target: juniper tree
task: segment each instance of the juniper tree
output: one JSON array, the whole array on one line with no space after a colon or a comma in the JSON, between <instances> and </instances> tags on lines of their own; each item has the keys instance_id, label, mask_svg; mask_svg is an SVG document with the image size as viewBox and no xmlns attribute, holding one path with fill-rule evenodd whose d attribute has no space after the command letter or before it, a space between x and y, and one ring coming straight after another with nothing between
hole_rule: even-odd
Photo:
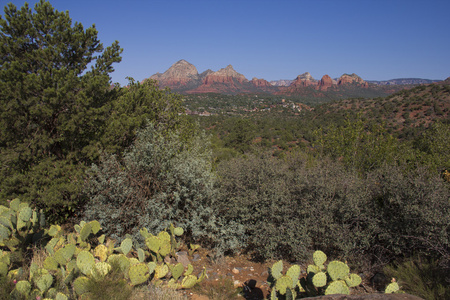
<instances>
[{"instance_id":1,"label":"juniper tree","mask_svg":"<svg viewBox=\"0 0 450 300\"><path fill-rule=\"evenodd\" d=\"M111 78L109 74L113 71L113 64L121 61L120 55L122 51L117 41L105 48L98 39L95 25L85 29L78 21L73 24L68 12L60 12L54 9L49 2L41 0L31 11L27 3L19 9L11 3L4 8L4 16L0 16L0 203L18 195L24 200L46 207L47 211L54 214L67 213L75 208L77 191L81 188L81 175L84 171L77 165L89 163L98 155L99 142L110 105L111 99L115 97L118 89L111 88Z\"/></svg>"}]
</instances>

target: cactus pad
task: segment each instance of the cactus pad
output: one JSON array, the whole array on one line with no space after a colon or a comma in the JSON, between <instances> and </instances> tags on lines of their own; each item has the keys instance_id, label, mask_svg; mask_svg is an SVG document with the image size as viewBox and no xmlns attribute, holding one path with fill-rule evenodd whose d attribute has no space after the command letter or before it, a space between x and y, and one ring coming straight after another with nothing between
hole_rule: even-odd
<instances>
[{"instance_id":1,"label":"cactus pad","mask_svg":"<svg viewBox=\"0 0 450 300\"><path fill-rule=\"evenodd\" d=\"M327 277L325 273L323 272L319 272L313 276L312 281L313 285L316 287L324 287L326 285L327 281Z\"/></svg>"},{"instance_id":2,"label":"cactus pad","mask_svg":"<svg viewBox=\"0 0 450 300\"><path fill-rule=\"evenodd\" d=\"M207 277L206 270L204 267L203 269L198 279L197 278L197 283L199 283L203 281L205 277L206 278Z\"/></svg>"},{"instance_id":3,"label":"cactus pad","mask_svg":"<svg viewBox=\"0 0 450 300\"><path fill-rule=\"evenodd\" d=\"M174 278L171 278L167 284L167 287L174 289L178 289L181 288L181 284L177 282Z\"/></svg>"},{"instance_id":4,"label":"cactus pad","mask_svg":"<svg viewBox=\"0 0 450 300\"><path fill-rule=\"evenodd\" d=\"M120 248L123 254L126 255L131 251L132 247L132 240L129 238L125 238L121 243L121 244Z\"/></svg>"},{"instance_id":5,"label":"cactus pad","mask_svg":"<svg viewBox=\"0 0 450 300\"><path fill-rule=\"evenodd\" d=\"M81 295L87 292L88 290L88 284L89 280L87 277L81 276L74 281L73 285L75 292L79 295Z\"/></svg>"},{"instance_id":6,"label":"cactus pad","mask_svg":"<svg viewBox=\"0 0 450 300\"><path fill-rule=\"evenodd\" d=\"M86 251L82 251L78 254L77 259L77 266L83 274L87 275L91 273L91 271L95 264L95 260L93 255L90 252Z\"/></svg>"},{"instance_id":7,"label":"cactus pad","mask_svg":"<svg viewBox=\"0 0 450 300\"><path fill-rule=\"evenodd\" d=\"M360 285L362 281L361 277L359 275L355 274L351 273L353 274L351 274L345 278L345 280L346 284L350 287L355 287Z\"/></svg>"},{"instance_id":8,"label":"cactus pad","mask_svg":"<svg viewBox=\"0 0 450 300\"><path fill-rule=\"evenodd\" d=\"M288 276L282 276L276 280L276 282L275 286L277 291L279 291L280 294L285 295L286 293L286 289L291 287L292 283L292 278Z\"/></svg>"},{"instance_id":9,"label":"cactus pad","mask_svg":"<svg viewBox=\"0 0 450 300\"><path fill-rule=\"evenodd\" d=\"M300 274L301 271L300 266L296 265L293 265L287 270L286 275L289 276L292 280L292 285L289 287L293 288L295 287L298 281Z\"/></svg>"},{"instance_id":10,"label":"cactus pad","mask_svg":"<svg viewBox=\"0 0 450 300\"><path fill-rule=\"evenodd\" d=\"M340 294L349 294L349 289L345 282L340 280L338 281L334 281L329 285L325 291L325 295Z\"/></svg>"},{"instance_id":11,"label":"cactus pad","mask_svg":"<svg viewBox=\"0 0 450 300\"><path fill-rule=\"evenodd\" d=\"M184 232L183 228L179 227L175 227L173 233L174 231L174 235L178 236L182 236Z\"/></svg>"},{"instance_id":12,"label":"cactus pad","mask_svg":"<svg viewBox=\"0 0 450 300\"><path fill-rule=\"evenodd\" d=\"M58 292L55 298L55 300L68 300L68 297L66 295L59 292Z\"/></svg>"},{"instance_id":13,"label":"cactus pad","mask_svg":"<svg viewBox=\"0 0 450 300\"><path fill-rule=\"evenodd\" d=\"M29 282L25 280L21 280L23 281L18 281L15 288L21 295L27 297L29 294L31 290L31 286L30 282Z\"/></svg>"},{"instance_id":14,"label":"cactus pad","mask_svg":"<svg viewBox=\"0 0 450 300\"><path fill-rule=\"evenodd\" d=\"M282 276L283 264L282 260L281 260L277 262L273 264L273 265L270 269L270 273L273 278L277 280Z\"/></svg>"},{"instance_id":15,"label":"cactus pad","mask_svg":"<svg viewBox=\"0 0 450 300\"><path fill-rule=\"evenodd\" d=\"M179 263L175 265L170 267L170 270L172 274L172 276L176 281L181 276L184 270L184 267L182 263Z\"/></svg>"},{"instance_id":16,"label":"cactus pad","mask_svg":"<svg viewBox=\"0 0 450 300\"><path fill-rule=\"evenodd\" d=\"M159 254L163 257L164 257L170 253L172 249L171 244L169 239L169 241L165 240L162 240L161 248L159 250Z\"/></svg>"},{"instance_id":17,"label":"cactus pad","mask_svg":"<svg viewBox=\"0 0 450 300\"><path fill-rule=\"evenodd\" d=\"M318 250L314 252L313 257L314 264L317 266L320 266L324 264L327 259L327 257L325 253L319 250Z\"/></svg>"},{"instance_id":18,"label":"cactus pad","mask_svg":"<svg viewBox=\"0 0 450 300\"><path fill-rule=\"evenodd\" d=\"M277 289L273 288L270 295L270 300L278 300L277 293L276 295L276 290Z\"/></svg>"},{"instance_id":19,"label":"cactus pad","mask_svg":"<svg viewBox=\"0 0 450 300\"><path fill-rule=\"evenodd\" d=\"M108 256L108 249L105 245L101 244L94 249L94 256L100 258L98 259L102 262L105 262Z\"/></svg>"},{"instance_id":20,"label":"cactus pad","mask_svg":"<svg viewBox=\"0 0 450 300\"><path fill-rule=\"evenodd\" d=\"M43 266L46 270L52 271L56 271L58 268L58 263L52 256L48 256L44 261Z\"/></svg>"},{"instance_id":21,"label":"cactus pad","mask_svg":"<svg viewBox=\"0 0 450 300\"><path fill-rule=\"evenodd\" d=\"M54 257L56 261L57 262L61 265L65 265L71 260L73 255L74 255L76 248L77 247L73 244L67 244L62 248L58 249L55 253Z\"/></svg>"},{"instance_id":22,"label":"cactus pad","mask_svg":"<svg viewBox=\"0 0 450 300\"><path fill-rule=\"evenodd\" d=\"M25 221L23 222L29 221L32 216L32 210L31 208L27 206L28 207L22 207L24 208L20 209L19 214L18 216L20 220Z\"/></svg>"},{"instance_id":23,"label":"cactus pad","mask_svg":"<svg viewBox=\"0 0 450 300\"><path fill-rule=\"evenodd\" d=\"M145 243L149 250L150 250L155 253L159 253L158 252L161 246L161 241L158 237L154 236L151 236L145 239Z\"/></svg>"},{"instance_id":24,"label":"cactus pad","mask_svg":"<svg viewBox=\"0 0 450 300\"><path fill-rule=\"evenodd\" d=\"M93 269L92 270L92 275L96 278L102 278L108 274L108 273L111 269L111 265L105 262L99 262L95 264Z\"/></svg>"},{"instance_id":25,"label":"cactus pad","mask_svg":"<svg viewBox=\"0 0 450 300\"><path fill-rule=\"evenodd\" d=\"M13 211L18 211L20 206L20 200L17 198L14 199L9 203L10 207Z\"/></svg>"},{"instance_id":26,"label":"cactus pad","mask_svg":"<svg viewBox=\"0 0 450 300\"><path fill-rule=\"evenodd\" d=\"M97 220L94 220L90 222L89 223L91 227L91 231L93 234L97 234L101 229L101 225L100 224Z\"/></svg>"},{"instance_id":27,"label":"cactus pad","mask_svg":"<svg viewBox=\"0 0 450 300\"><path fill-rule=\"evenodd\" d=\"M348 275L350 271L349 267L344 263L339 261L333 261L328 264L327 271L332 280L335 281L346 278Z\"/></svg>"},{"instance_id":28,"label":"cactus pad","mask_svg":"<svg viewBox=\"0 0 450 300\"><path fill-rule=\"evenodd\" d=\"M162 231L158 234L158 238L163 242L166 241L164 242L170 243L170 237L169 233L166 232L166 231Z\"/></svg>"},{"instance_id":29,"label":"cactus pad","mask_svg":"<svg viewBox=\"0 0 450 300\"><path fill-rule=\"evenodd\" d=\"M193 270L194 270L192 264L188 264L187 269L184 274L184 276L188 276L188 275L192 274Z\"/></svg>"},{"instance_id":30,"label":"cactus pad","mask_svg":"<svg viewBox=\"0 0 450 300\"><path fill-rule=\"evenodd\" d=\"M193 287L197 282L197 277L193 275L189 275L185 277L184 277L181 284L181 287L185 289L189 289Z\"/></svg>"},{"instance_id":31,"label":"cactus pad","mask_svg":"<svg viewBox=\"0 0 450 300\"><path fill-rule=\"evenodd\" d=\"M320 270L318 266L314 265L308 265L307 269L307 273L309 274L311 273L316 274L320 272Z\"/></svg>"},{"instance_id":32,"label":"cactus pad","mask_svg":"<svg viewBox=\"0 0 450 300\"><path fill-rule=\"evenodd\" d=\"M149 269L147 265L143 263L142 263L131 266L130 266L128 274L132 285L136 285L141 284L147 281L150 275L149 273Z\"/></svg>"},{"instance_id":33,"label":"cactus pad","mask_svg":"<svg viewBox=\"0 0 450 300\"><path fill-rule=\"evenodd\" d=\"M35 281L36 285L42 293L43 293L48 290L51 286L53 282L53 277L52 275L47 273L41 276Z\"/></svg>"},{"instance_id":34,"label":"cactus pad","mask_svg":"<svg viewBox=\"0 0 450 300\"><path fill-rule=\"evenodd\" d=\"M138 257L138 258L140 262L144 262L145 260L145 253L143 249L139 248L137 249Z\"/></svg>"},{"instance_id":35,"label":"cactus pad","mask_svg":"<svg viewBox=\"0 0 450 300\"><path fill-rule=\"evenodd\" d=\"M13 229L13 227L12 223L10 219L4 216L0 216L0 224L10 229Z\"/></svg>"},{"instance_id":36,"label":"cactus pad","mask_svg":"<svg viewBox=\"0 0 450 300\"><path fill-rule=\"evenodd\" d=\"M82 228L80 232L80 237L81 241L86 241L86 240L89 236L91 233L92 229L92 225L90 223L86 223Z\"/></svg>"},{"instance_id":37,"label":"cactus pad","mask_svg":"<svg viewBox=\"0 0 450 300\"><path fill-rule=\"evenodd\" d=\"M156 263L154 262L149 262L147 265L149 270L149 274L151 274L155 271L156 265Z\"/></svg>"},{"instance_id":38,"label":"cactus pad","mask_svg":"<svg viewBox=\"0 0 450 300\"><path fill-rule=\"evenodd\" d=\"M400 289L400 288L397 282L393 282L391 283L386 287L385 292L386 293L395 293L399 291Z\"/></svg>"},{"instance_id":39,"label":"cactus pad","mask_svg":"<svg viewBox=\"0 0 450 300\"><path fill-rule=\"evenodd\" d=\"M162 278L167 275L167 274L169 270L167 265L165 264L161 264L163 265L157 265L155 269L155 277L158 279Z\"/></svg>"}]
</instances>

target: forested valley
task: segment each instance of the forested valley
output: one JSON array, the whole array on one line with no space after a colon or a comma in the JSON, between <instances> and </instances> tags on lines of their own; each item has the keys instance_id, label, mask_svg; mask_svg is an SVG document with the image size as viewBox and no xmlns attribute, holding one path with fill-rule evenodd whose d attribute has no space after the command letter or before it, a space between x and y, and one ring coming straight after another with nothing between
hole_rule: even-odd
<instances>
[{"instance_id":1,"label":"forested valley","mask_svg":"<svg viewBox=\"0 0 450 300\"><path fill-rule=\"evenodd\" d=\"M165 278L174 289L189 288L205 277L185 273L182 282L175 267L166 262L171 273L161 271L165 256L174 256L175 248L194 252L196 244L215 257L244 255L255 262L285 261L290 264L310 263L314 251L321 250L330 258L346 262L366 282L379 271L399 280L404 291L427 299L450 299L450 255L449 248L450 200L450 81L408 88L383 98L356 98L320 103L302 103L300 98L266 95L181 95L159 87L155 81L138 82L131 78L126 86L112 83L110 75L121 60L122 50L117 42L105 47L98 39L95 26L85 28L79 23L73 24L67 12L58 12L46 1L40 1L35 8L6 6L0 25L0 290L2 299L28 299L32 297L97 299L98 286L121 289L120 299L133 298L131 289L157 281L162 285ZM167 234L169 251L163 253L162 246ZM150 242L157 237L161 245L154 248ZM155 263L153 270L145 266Z\"/></svg>"}]
</instances>

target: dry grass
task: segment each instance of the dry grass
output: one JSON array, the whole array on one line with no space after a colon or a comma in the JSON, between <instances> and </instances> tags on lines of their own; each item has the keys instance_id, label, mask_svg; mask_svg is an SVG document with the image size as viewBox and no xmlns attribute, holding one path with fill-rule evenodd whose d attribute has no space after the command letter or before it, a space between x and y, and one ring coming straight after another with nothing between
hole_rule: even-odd
<instances>
[{"instance_id":1,"label":"dry grass","mask_svg":"<svg viewBox=\"0 0 450 300\"><path fill-rule=\"evenodd\" d=\"M243 299L240 293L242 292L242 288L235 288L233 281L230 277L220 277L217 281L213 281L203 282L193 288L195 293L207 296L209 299L214 300Z\"/></svg>"},{"instance_id":2,"label":"dry grass","mask_svg":"<svg viewBox=\"0 0 450 300\"><path fill-rule=\"evenodd\" d=\"M148 285L148 286L136 288L133 290L130 300L145 300L149 299L156 300L185 300L189 299L180 292L176 290L171 289L167 287L156 287L153 285Z\"/></svg>"}]
</instances>

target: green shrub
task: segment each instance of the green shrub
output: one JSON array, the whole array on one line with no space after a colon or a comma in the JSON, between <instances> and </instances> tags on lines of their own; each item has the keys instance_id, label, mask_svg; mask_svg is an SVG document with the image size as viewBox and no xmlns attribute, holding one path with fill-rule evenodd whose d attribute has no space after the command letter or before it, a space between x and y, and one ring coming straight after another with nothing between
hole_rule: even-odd
<instances>
[{"instance_id":1,"label":"green shrub","mask_svg":"<svg viewBox=\"0 0 450 300\"><path fill-rule=\"evenodd\" d=\"M145 227L151 232L161 231L172 223L185 228L187 237L204 245L214 246L221 250L239 248L240 229L238 225L231 222L225 224L216 211L217 203L214 185L215 177L212 171L212 160L207 135L197 134L186 142L181 138L179 131L169 131L150 125L139 132L134 145L120 158L116 156L105 156L99 165L94 165L91 169L87 189L87 197L91 199L85 206L85 218L99 220L108 235L120 240L130 233L137 242L140 238L137 228Z\"/></svg>"},{"instance_id":2,"label":"green shrub","mask_svg":"<svg viewBox=\"0 0 450 300\"><path fill-rule=\"evenodd\" d=\"M397 278L403 291L420 297L427 300L450 299L449 272L448 264L446 267L438 264L438 261L428 259L424 257L415 256L406 260L399 264L395 264L387 266L384 269L385 274L389 277L393 277Z\"/></svg>"},{"instance_id":3,"label":"green shrub","mask_svg":"<svg viewBox=\"0 0 450 300\"><path fill-rule=\"evenodd\" d=\"M281 258L289 260L302 260L314 249L322 249L334 257L345 257L355 262L362 262L380 258L387 262L395 257L412 255L412 251L423 251L441 259L448 256L449 186L438 176L423 168L411 171L398 167L384 165L373 171L362 176L339 163L326 160L319 160L311 164L306 158L290 156L283 160L266 155L256 156L250 155L246 158L236 158L229 161L224 161L218 166L220 193L219 208L222 216L239 222L244 226L246 237L246 248L258 259Z\"/></svg>"},{"instance_id":4,"label":"green shrub","mask_svg":"<svg viewBox=\"0 0 450 300\"><path fill-rule=\"evenodd\" d=\"M418 251L432 255L438 258L450 257L449 248L449 223L450 209L449 205L450 191L448 184L444 182L440 176L424 168L420 168L407 172L398 167L386 166L381 169L368 174L367 183L371 190L371 199L369 211L375 227L376 239L373 244L387 256L403 255L407 257Z\"/></svg>"}]
</instances>

